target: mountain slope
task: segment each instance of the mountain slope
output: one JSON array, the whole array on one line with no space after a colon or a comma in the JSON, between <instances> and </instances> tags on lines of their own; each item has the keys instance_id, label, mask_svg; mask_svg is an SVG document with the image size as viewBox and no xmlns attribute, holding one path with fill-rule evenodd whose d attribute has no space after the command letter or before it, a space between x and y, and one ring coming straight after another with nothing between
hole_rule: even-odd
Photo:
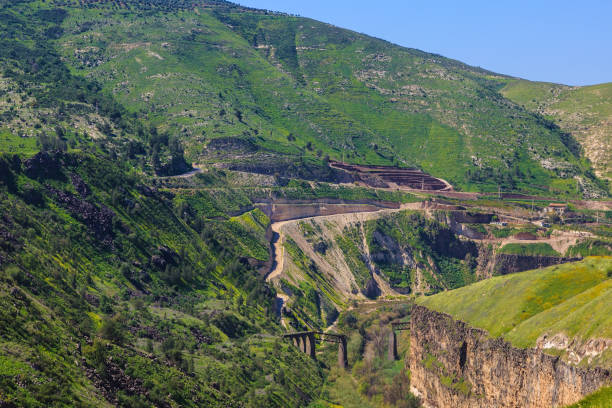
<instances>
[{"instance_id":1,"label":"mountain slope","mask_svg":"<svg viewBox=\"0 0 612 408\"><path fill-rule=\"evenodd\" d=\"M463 241L445 225L416 212L400 209L366 213L326 216L284 223L280 228L283 235L283 260L280 273L273 281L279 291L285 293L291 313L287 320L306 321L309 326L323 328L333 323L342 307L352 299L382 298L415 293L434 293L445 289L467 285L476 280L475 273L477 249L472 241Z\"/></svg>"},{"instance_id":2,"label":"mountain slope","mask_svg":"<svg viewBox=\"0 0 612 408\"><path fill-rule=\"evenodd\" d=\"M0 156L0 328L0 404L10 406L223 406L302 406L317 395L322 379L316 364L292 346L278 339L279 326L275 323L274 296L254 266L268 258L265 230L268 220L259 210L246 211L239 217L228 217L235 203L250 201L237 193L215 194L201 193L195 200L190 196L157 190L149 180L118 166L104 156L85 153L44 152L23 160L18 156Z\"/></svg>"},{"instance_id":3,"label":"mountain slope","mask_svg":"<svg viewBox=\"0 0 612 408\"><path fill-rule=\"evenodd\" d=\"M405 48L312 20L251 10L225 3L170 2L86 2L86 7L70 1L54 3L63 14L57 21L55 47L75 75L94 79L133 115L181 140L191 161L223 163L232 167L285 175L328 174L325 157L352 162L417 166L464 189L494 190L498 187L534 191L550 190L559 194L602 194L596 180L589 176L588 167L581 161L574 142L553 125L500 95L498 89L504 77L439 56ZM18 14L27 14L38 8L49 9L45 3L27 2L13 7Z\"/></svg>"},{"instance_id":4,"label":"mountain slope","mask_svg":"<svg viewBox=\"0 0 612 408\"><path fill-rule=\"evenodd\" d=\"M247 9L223 1L163 0L0 0L0 399L1 406L150 406L295 407L317 399L330 359L318 364L282 340L273 290L262 278L269 266L269 218L254 207L254 199L323 197L403 201L401 193L291 181L287 177L348 181L328 167L328 158L351 162L417 166L453 182L460 189L515 189L572 196L600 194L599 181L591 176L573 141L549 122L499 95L498 89L508 78L437 56L401 47L307 19ZM434 265L443 274L426 285L440 290L471 282L474 273L464 251L453 255L440 250L449 231L438 224L402 215L368 225L367 235L354 234L374 252L378 266L391 282L405 288L412 282L404 261L387 256L390 248L420 246L417 261ZM214 169L214 165L265 173L268 177ZM344 241L348 258L362 262L353 244ZM188 161L202 164L191 176L171 177L190 171ZM328 314L315 309L320 326Z\"/></svg>"},{"instance_id":5,"label":"mountain slope","mask_svg":"<svg viewBox=\"0 0 612 408\"><path fill-rule=\"evenodd\" d=\"M585 154L591 161L597 174L608 179L612 178L612 83L580 87L570 87L561 85L526 81L522 80L512 80L500 91L504 96L529 109L553 120L562 130L571 134L582 146Z\"/></svg>"}]
</instances>

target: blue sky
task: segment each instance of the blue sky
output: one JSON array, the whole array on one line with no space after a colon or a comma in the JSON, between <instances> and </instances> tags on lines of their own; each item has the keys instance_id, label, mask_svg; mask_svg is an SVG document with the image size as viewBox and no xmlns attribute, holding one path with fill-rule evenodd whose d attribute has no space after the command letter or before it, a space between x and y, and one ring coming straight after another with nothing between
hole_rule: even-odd
<instances>
[{"instance_id":1,"label":"blue sky","mask_svg":"<svg viewBox=\"0 0 612 408\"><path fill-rule=\"evenodd\" d=\"M397 44L439 54L497 72L533 80L554 82L572 85L585 85L612 81L612 0L530 0L487 0L383 0L375 1L351 0L234 0L242 5L297 14L326 22L387 40Z\"/></svg>"}]
</instances>

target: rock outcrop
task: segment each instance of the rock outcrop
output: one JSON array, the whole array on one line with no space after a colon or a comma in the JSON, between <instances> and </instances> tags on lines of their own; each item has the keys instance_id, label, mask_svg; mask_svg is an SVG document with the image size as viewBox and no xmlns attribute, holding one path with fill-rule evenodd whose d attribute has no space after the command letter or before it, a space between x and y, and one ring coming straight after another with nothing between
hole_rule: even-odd
<instances>
[{"instance_id":1,"label":"rock outcrop","mask_svg":"<svg viewBox=\"0 0 612 408\"><path fill-rule=\"evenodd\" d=\"M491 339L486 331L474 328L445 314L433 311L421 306L415 306L412 311L410 356L408 363L411 373L411 386L427 407L482 408L496 407L537 408L560 407L574 403L603 386L612 382L612 371L600 368L582 368L574 366L537 349L516 349L501 338Z\"/></svg>"},{"instance_id":2,"label":"rock outcrop","mask_svg":"<svg viewBox=\"0 0 612 408\"><path fill-rule=\"evenodd\" d=\"M61 176L62 164L62 152L56 152L50 153L45 151L41 151L24 162L24 173L31 178L57 178Z\"/></svg>"},{"instance_id":3,"label":"rock outcrop","mask_svg":"<svg viewBox=\"0 0 612 408\"><path fill-rule=\"evenodd\" d=\"M500 274L502 275L536 269L569 262L579 261L582 258L570 258L566 257L544 256L522 255L512 254L496 254L494 262L494 275Z\"/></svg>"},{"instance_id":4,"label":"rock outcrop","mask_svg":"<svg viewBox=\"0 0 612 408\"><path fill-rule=\"evenodd\" d=\"M70 192L57 189L47 184L46 189L55 199L58 204L63 208L67 210L77 219L84 223L93 234L96 239L106 246L112 246L114 234L113 227L113 221L115 214L112 210L102 204L96 205L88 201L82 200Z\"/></svg>"},{"instance_id":5,"label":"rock outcrop","mask_svg":"<svg viewBox=\"0 0 612 408\"><path fill-rule=\"evenodd\" d=\"M491 245L478 243L477 275L479 279L484 279L499 275L504 275L536 269L578 261L583 258L577 257L545 256L543 255L525 255L497 253L495 249Z\"/></svg>"}]
</instances>

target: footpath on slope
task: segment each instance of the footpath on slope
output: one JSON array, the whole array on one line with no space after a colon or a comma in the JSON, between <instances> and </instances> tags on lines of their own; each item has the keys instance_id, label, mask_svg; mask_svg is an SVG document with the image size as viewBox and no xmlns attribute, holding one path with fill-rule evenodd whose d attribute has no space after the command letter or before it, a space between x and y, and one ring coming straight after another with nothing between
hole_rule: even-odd
<instances>
[{"instance_id":1,"label":"footpath on slope","mask_svg":"<svg viewBox=\"0 0 612 408\"><path fill-rule=\"evenodd\" d=\"M200 165L193 163L192 165L192 169L184 173L176 175L157 177L160 179L164 179L189 178L195 176L195 175L203 172L203 170Z\"/></svg>"}]
</instances>

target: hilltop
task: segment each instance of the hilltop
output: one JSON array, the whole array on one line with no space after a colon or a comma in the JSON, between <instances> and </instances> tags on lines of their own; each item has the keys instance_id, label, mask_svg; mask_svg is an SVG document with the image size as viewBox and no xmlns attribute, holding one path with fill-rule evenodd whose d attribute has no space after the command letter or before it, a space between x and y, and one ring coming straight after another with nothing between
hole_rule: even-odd
<instances>
[{"instance_id":1,"label":"hilltop","mask_svg":"<svg viewBox=\"0 0 612 408\"><path fill-rule=\"evenodd\" d=\"M572 135L583 147L585 156L592 162L596 173L600 176L608 179L612 178L612 83L578 87L573 87L555 84L520 80L511 80L500 90L503 95L530 110L538 113L551 120L558 125L560 129Z\"/></svg>"}]
</instances>

